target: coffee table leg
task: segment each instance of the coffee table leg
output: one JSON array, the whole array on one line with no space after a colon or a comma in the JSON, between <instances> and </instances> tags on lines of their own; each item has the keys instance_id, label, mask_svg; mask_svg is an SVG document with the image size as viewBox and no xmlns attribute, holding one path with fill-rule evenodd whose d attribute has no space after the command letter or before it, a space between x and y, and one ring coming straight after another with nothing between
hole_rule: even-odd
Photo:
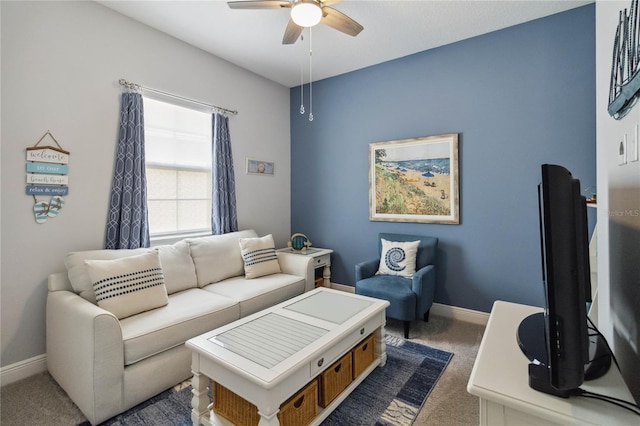
<instances>
[{"instance_id":1,"label":"coffee table leg","mask_svg":"<svg viewBox=\"0 0 640 426\"><path fill-rule=\"evenodd\" d=\"M278 426L280 425L279 420L277 414L279 410L269 415L265 415L259 408L258 413L260 415L260 419L258 425L259 426Z\"/></svg>"},{"instance_id":2,"label":"coffee table leg","mask_svg":"<svg viewBox=\"0 0 640 426\"><path fill-rule=\"evenodd\" d=\"M385 337L386 332L385 331L385 327L381 325L375 332L375 352L380 358L380 367L385 366L387 358L386 350Z\"/></svg>"},{"instance_id":3,"label":"coffee table leg","mask_svg":"<svg viewBox=\"0 0 640 426\"><path fill-rule=\"evenodd\" d=\"M208 377L198 372L193 372L193 377L191 381L192 387L192 392L193 396L191 401L192 407L192 411L191 416L193 425L196 426L200 425L200 418L208 413L208 407L210 403L208 393L208 388L210 381Z\"/></svg>"}]
</instances>

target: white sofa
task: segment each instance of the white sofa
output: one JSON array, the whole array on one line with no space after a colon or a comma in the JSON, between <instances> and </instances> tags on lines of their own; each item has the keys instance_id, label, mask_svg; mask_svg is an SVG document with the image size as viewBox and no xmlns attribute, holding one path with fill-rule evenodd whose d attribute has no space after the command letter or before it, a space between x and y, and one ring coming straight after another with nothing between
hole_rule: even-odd
<instances>
[{"instance_id":1,"label":"white sofa","mask_svg":"<svg viewBox=\"0 0 640 426\"><path fill-rule=\"evenodd\" d=\"M313 262L306 256L278 253L276 259L282 272L251 279L246 278L239 243L240 239L258 237L252 229L234 233L183 240L175 244L137 250L99 250L69 253L65 259L66 272L49 275L46 322L47 328L47 360L49 372L72 399L92 424L98 424L191 377L191 354L184 344L186 340L310 290L314 287ZM115 315L97 305L85 259L107 260L135 256L157 250L162 269L168 301L166 305L120 319Z\"/></svg>"}]
</instances>

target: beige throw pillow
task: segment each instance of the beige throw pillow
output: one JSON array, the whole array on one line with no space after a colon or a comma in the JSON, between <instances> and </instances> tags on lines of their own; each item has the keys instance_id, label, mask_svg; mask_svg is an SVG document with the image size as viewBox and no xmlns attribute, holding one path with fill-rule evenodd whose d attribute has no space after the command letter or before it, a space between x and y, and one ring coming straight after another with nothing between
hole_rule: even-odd
<instances>
[{"instance_id":1,"label":"beige throw pillow","mask_svg":"<svg viewBox=\"0 0 640 426\"><path fill-rule=\"evenodd\" d=\"M94 289L98 306L113 313L116 317L120 319L163 306L169 302L158 252L152 251L144 254L113 260L85 260L86 267Z\"/></svg>"},{"instance_id":2,"label":"beige throw pillow","mask_svg":"<svg viewBox=\"0 0 640 426\"><path fill-rule=\"evenodd\" d=\"M240 238L253 238L258 236L254 230L245 230L225 234L194 238L188 240L191 254L195 267L197 278L198 286L203 287L209 284L221 281L231 277L241 276L244 272L243 261L240 251L239 242Z\"/></svg>"},{"instance_id":3,"label":"beige throw pillow","mask_svg":"<svg viewBox=\"0 0 640 426\"><path fill-rule=\"evenodd\" d=\"M410 278L416 273L416 259L417 251L420 241L406 242L395 242L382 239L382 249L379 267L377 274L394 275Z\"/></svg>"},{"instance_id":4,"label":"beige throw pillow","mask_svg":"<svg viewBox=\"0 0 640 426\"><path fill-rule=\"evenodd\" d=\"M68 277L74 291L82 297L94 304L97 303L91 280L89 276L85 262L87 260L110 260L123 258L150 252L150 248L140 248L138 249L119 249L115 250L111 249L81 251L68 253L64 262L68 273Z\"/></svg>"},{"instance_id":5,"label":"beige throw pillow","mask_svg":"<svg viewBox=\"0 0 640 426\"><path fill-rule=\"evenodd\" d=\"M195 268L190 252L189 245L187 241L182 240L172 245L165 245L154 247L155 251L159 253L160 262L163 269L164 279L168 294L171 294L198 286Z\"/></svg>"},{"instance_id":6,"label":"beige throw pillow","mask_svg":"<svg viewBox=\"0 0 640 426\"><path fill-rule=\"evenodd\" d=\"M260 238L243 238L239 240L241 252L244 263L245 277L250 279L282 272L281 271L276 254L273 236L270 234Z\"/></svg>"}]
</instances>

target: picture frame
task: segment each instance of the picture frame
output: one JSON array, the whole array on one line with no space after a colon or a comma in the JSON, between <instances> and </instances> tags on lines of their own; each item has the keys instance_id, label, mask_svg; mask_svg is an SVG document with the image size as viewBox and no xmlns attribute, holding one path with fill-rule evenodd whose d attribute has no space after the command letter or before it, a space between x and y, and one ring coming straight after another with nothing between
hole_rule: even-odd
<instances>
[{"instance_id":1,"label":"picture frame","mask_svg":"<svg viewBox=\"0 0 640 426\"><path fill-rule=\"evenodd\" d=\"M438 135L383 142L369 143L369 220L374 221L407 222L449 224L460 224L459 207L458 133Z\"/></svg>"},{"instance_id":2,"label":"picture frame","mask_svg":"<svg viewBox=\"0 0 640 426\"><path fill-rule=\"evenodd\" d=\"M271 161L256 160L254 159L246 158L246 173L252 175L274 176L275 168L275 163Z\"/></svg>"}]
</instances>

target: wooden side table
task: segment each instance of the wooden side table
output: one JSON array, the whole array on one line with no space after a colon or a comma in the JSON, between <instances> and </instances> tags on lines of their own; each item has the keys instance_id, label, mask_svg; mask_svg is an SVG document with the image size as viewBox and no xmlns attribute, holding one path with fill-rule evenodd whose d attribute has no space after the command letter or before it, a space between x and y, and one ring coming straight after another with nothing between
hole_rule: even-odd
<instances>
[{"instance_id":1,"label":"wooden side table","mask_svg":"<svg viewBox=\"0 0 640 426\"><path fill-rule=\"evenodd\" d=\"M291 247L278 249L277 252L286 253L297 255L308 256L313 258L314 268L318 272L315 277L316 287L319 287L320 281L322 286L327 287L331 287L330 280L331 274L330 270L331 262L331 254L334 250L329 249L310 247L305 250L307 251L294 251Z\"/></svg>"}]
</instances>

